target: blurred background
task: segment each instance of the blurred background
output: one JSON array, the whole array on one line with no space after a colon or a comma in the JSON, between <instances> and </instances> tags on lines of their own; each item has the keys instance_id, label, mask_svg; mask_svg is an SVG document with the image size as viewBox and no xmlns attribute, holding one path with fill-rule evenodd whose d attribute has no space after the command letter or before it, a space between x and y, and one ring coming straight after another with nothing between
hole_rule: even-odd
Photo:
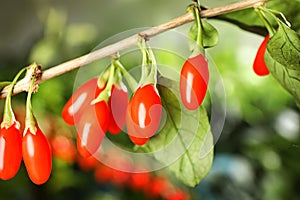
<instances>
[{"instance_id":1,"label":"blurred background","mask_svg":"<svg viewBox=\"0 0 300 200\"><path fill-rule=\"evenodd\" d=\"M189 188L178 182L170 172L163 170L138 177L126 177L134 180L132 185L120 180L120 175L104 166L97 164L92 160L79 160L72 142L76 131L64 123L60 116L64 104L72 94L77 71L73 71L40 84L40 91L33 96L33 108L40 125L51 141L55 155L52 174L50 180L42 186L35 186L28 178L23 163L19 172L11 181L0 181L0 200L77 199L91 200L102 199L186 199L230 200L247 199L295 200L300 198L298 187L300 183L300 113L292 97L276 81L272 76L257 77L252 70L252 64L258 47L263 40L261 36L246 32L229 23L216 20L209 20L219 31L219 42L217 46L208 50L208 54L217 67L223 80L226 94L226 119L222 133L215 146L215 155L212 169L207 177L195 188ZM1 0L0 12L0 81L12 80L13 76L23 67L33 62L41 63L45 69L89 52L100 43L113 35L132 29L152 26L160 24L185 13L186 6L192 2L185 0L178 1L166 0L129 0L125 1L115 0L108 1L102 0L70 1L46 0L2 1ZM13 98L13 107L19 120L23 120L24 114L25 92ZM209 7L227 4L234 1L206 1L202 3ZM191 23L175 30L186 35ZM170 46L179 48L188 44L166 41ZM167 196L166 189L172 187L172 195ZM4 100L0 100L0 114L3 110ZM128 60L127 64L140 62ZM105 179L104 174L111 175Z\"/></svg>"}]
</instances>

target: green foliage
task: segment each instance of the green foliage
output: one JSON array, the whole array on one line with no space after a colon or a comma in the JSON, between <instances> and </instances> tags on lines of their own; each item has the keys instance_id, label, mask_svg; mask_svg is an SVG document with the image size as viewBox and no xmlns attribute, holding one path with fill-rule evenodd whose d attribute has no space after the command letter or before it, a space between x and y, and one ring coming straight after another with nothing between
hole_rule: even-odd
<instances>
[{"instance_id":1,"label":"green foliage","mask_svg":"<svg viewBox=\"0 0 300 200\"><path fill-rule=\"evenodd\" d=\"M204 48L208 48L213 47L217 45L219 39L218 36L218 32L216 28L209 23L208 24L207 20L202 20L201 23L203 24L201 24L203 28L203 44Z\"/></svg>"},{"instance_id":2,"label":"green foliage","mask_svg":"<svg viewBox=\"0 0 300 200\"><path fill-rule=\"evenodd\" d=\"M272 37L267 45L267 51L265 57L266 62L268 67L272 74L286 90L290 92L294 97L298 105L300 106L300 45L300 38L298 34L283 23L279 21L279 28L275 35Z\"/></svg>"},{"instance_id":3,"label":"green foliage","mask_svg":"<svg viewBox=\"0 0 300 200\"><path fill-rule=\"evenodd\" d=\"M291 93L299 105L300 99L300 88L299 90L300 83L299 79L300 69L300 38L299 34L300 30L299 18L300 20L299 5L299 0L292 0L282 5L282 1L276 0L268 2L267 7L279 11L284 11L284 14L288 20L292 23L292 29L282 22L280 20L281 16L275 16L279 18L274 18L273 14L266 13L265 16L272 26L277 28L276 32L270 39L267 46L266 60L268 67L272 74L287 91ZM257 15L252 8L250 9L243 10L236 12L230 13L217 17L219 18L233 23L246 30L264 35L268 34L267 33L261 20Z\"/></svg>"},{"instance_id":4,"label":"green foliage","mask_svg":"<svg viewBox=\"0 0 300 200\"><path fill-rule=\"evenodd\" d=\"M275 10L277 10L283 13L287 19L292 25L292 29L296 31L299 35L300 33L300 14L299 10L300 0L291 0L283 2L282 0L272 0L267 3L267 6Z\"/></svg>"},{"instance_id":5,"label":"green foliage","mask_svg":"<svg viewBox=\"0 0 300 200\"><path fill-rule=\"evenodd\" d=\"M212 134L211 133L207 115L205 110L202 106L200 109L193 112L186 110L179 101L180 97L179 96L178 85L173 83L170 80L164 79L159 81L164 83L164 86L160 85L158 87L166 114L166 121L162 128L157 135L148 142L144 148L144 151L148 153L153 152L155 158L174 172L177 178L178 178L187 185L193 187L199 184L202 179L206 176L210 169L212 164L213 154Z\"/></svg>"},{"instance_id":6,"label":"green foliage","mask_svg":"<svg viewBox=\"0 0 300 200\"><path fill-rule=\"evenodd\" d=\"M279 26L279 27L277 31L274 36L270 39L267 45L268 52L269 52L272 58L287 68L300 71L300 36L286 25L280 21L278 22Z\"/></svg>"},{"instance_id":7,"label":"green foliage","mask_svg":"<svg viewBox=\"0 0 300 200\"><path fill-rule=\"evenodd\" d=\"M206 19L202 19L201 22L202 28L203 46L204 48L208 48L213 47L217 45L219 39L218 36L218 32L215 27L208 23ZM190 50L193 50L195 41L196 41L197 37L197 24L195 23L193 23L192 27L191 27L188 35L192 40L193 41L189 41L190 45Z\"/></svg>"},{"instance_id":8,"label":"green foliage","mask_svg":"<svg viewBox=\"0 0 300 200\"><path fill-rule=\"evenodd\" d=\"M252 167L254 182L247 182L247 189L242 190L240 185L234 181L226 182L223 177L213 184L211 175L194 191L198 191L204 185L203 199L206 199L207 186L213 191L215 199L218 193L215 189L227 189L224 193L220 193L221 198L228 198L228 191L237 199L237 193L242 191L244 195L248 193L250 197L260 197L266 199L288 199L297 198L297 190L294 186L298 184L299 170L299 132L296 139L287 141L276 132L270 131L277 122L275 120L283 109L293 109L299 115L290 96L278 86L271 76L264 78L256 77L251 73L250 52L248 35L227 24L221 28L217 25L219 32L224 34L218 46L208 50L213 56L221 72L226 89L227 100L227 123L220 141L218 141L216 155L226 152L232 155L237 155L248 160ZM77 17L71 16L66 25L64 19L69 13L61 18L49 17L53 22L47 22L46 26L57 27L47 29L44 35L31 51L28 62L35 60L41 64L50 66L85 53L92 48L93 44L103 40L107 37L130 27L136 27L140 25L159 24L184 12L183 3L141 1L144 8L132 12L132 6L136 7L138 2L120 2L104 5L100 2L89 2L83 2L79 12L74 12ZM159 134L152 139L144 150L148 152L159 150L154 156L163 163L171 156L184 150L182 156L172 160L172 164L169 168L184 182L191 186L195 185L208 173L213 158L210 144L211 135L206 114L203 108L191 113L182 121L182 116L177 114L182 108L174 93L174 87L168 88L160 85L159 90L162 95L167 118L163 128ZM0 180L1 199L10 199L14 198L23 199L68 199L73 198L92 199L91 196L97 192L104 194L96 197L103 199L110 193L117 199L132 198L132 193L128 192L122 196L123 191L119 189L112 189L109 184L97 187L91 173L81 172L76 165L66 165L62 168L56 159L51 180L44 186L37 188L24 178L26 174L23 166L16 179L6 182ZM266 61L272 74L288 91L294 95L299 105L299 71L296 58L299 57L299 48L294 48L297 43L296 35L288 28L279 26L279 30L270 41L269 45L278 47L280 43L286 48L284 53L276 55L276 52L266 52ZM33 96L34 110L38 111L39 118L46 121L42 124L50 126L61 122L60 113L63 104L72 93L74 72L41 84L39 92ZM252 8L242 11L224 15L220 18L255 33L266 34L266 30ZM270 0L266 6L283 12L292 25L292 29L300 34L300 23L299 0ZM176 66L179 71L184 60L165 55L157 63L164 61L166 65ZM110 139L114 142L126 145L131 148L127 135L124 134L113 139L113 135L109 135ZM181 127L193 127L198 129L193 133L183 130L178 134L175 130L177 123L186 123ZM13 75L11 66L0 72L4 80L9 80L9 73ZM140 64L140 56L135 59L126 59L126 67ZM161 67L161 74L173 80L179 78ZM104 16L110 16L112 8L127 19L125 24L122 17L113 18ZM276 168L267 162L275 155L281 166ZM53 112L57 114L55 123L46 119ZM154 21L144 12L159 13ZM294 49L292 56L286 55L288 45ZM168 151L167 146L178 141L176 148ZM92 74L91 67L87 66L85 71ZM62 130L52 130L58 134L62 134ZM218 167L226 169L226 165L222 164ZM101 65L96 62L97 72ZM89 22L77 23L83 19ZM97 24L89 23L97 20ZM23 23L29 27L33 25ZM287 118L287 125L291 124ZM274 20L273 25L278 26ZM186 140L188 145L184 146ZM204 154L199 152L208 152Z\"/></svg>"},{"instance_id":9,"label":"green foliage","mask_svg":"<svg viewBox=\"0 0 300 200\"><path fill-rule=\"evenodd\" d=\"M287 67L281 64L272 58L269 52L267 51L265 55L265 60L269 69L272 74L286 90L290 92L294 97L298 105L299 107L300 105L300 81L299 79L300 75L300 71L287 68Z\"/></svg>"}]
</instances>

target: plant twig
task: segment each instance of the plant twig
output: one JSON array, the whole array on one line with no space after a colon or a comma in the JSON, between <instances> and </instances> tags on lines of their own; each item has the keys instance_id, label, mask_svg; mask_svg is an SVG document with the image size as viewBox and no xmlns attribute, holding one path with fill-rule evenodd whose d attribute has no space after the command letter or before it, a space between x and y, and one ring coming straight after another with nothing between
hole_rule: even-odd
<instances>
[{"instance_id":1,"label":"plant twig","mask_svg":"<svg viewBox=\"0 0 300 200\"><path fill-rule=\"evenodd\" d=\"M137 34L131 36L120 41L82 56L66 62L60 64L44 71L41 77L37 80L37 84L61 75L105 57L109 56L114 55L120 51L135 45L144 37L150 38L156 35L164 32L168 30L173 29L182 25L193 21L194 17L192 11L170 21L148 29ZM206 18L212 17L244 9L253 7L255 8L264 4L269 0L245 0L240 2L239 2L209 9L201 11L201 17ZM28 88L30 81L23 79L16 83L12 94L16 94L22 92ZM9 89L9 85L0 92L0 99L5 98Z\"/></svg>"}]
</instances>

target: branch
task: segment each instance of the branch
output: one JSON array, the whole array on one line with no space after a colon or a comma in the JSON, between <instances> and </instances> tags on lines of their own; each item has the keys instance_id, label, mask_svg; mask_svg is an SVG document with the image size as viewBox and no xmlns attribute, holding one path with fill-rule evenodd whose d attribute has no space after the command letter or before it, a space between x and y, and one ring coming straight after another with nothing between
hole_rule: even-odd
<instances>
[{"instance_id":1,"label":"branch","mask_svg":"<svg viewBox=\"0 0 300 200\"><path fill-rule=\"evenodd\" d=\"M120 51L130 47L136 45L136 43L142 39L142 36L146 36L148 38L154 37L156 35L164 32L168 30L173 29L182 25L193 21L194 17L192 11L186 14L160 25L151 28L134 35L115 43L82 56L58 65L48 69L44 71L37 83L41 83L45 81L53 78L93 62L108 56L114 55ZM212 17L244 9L253 7L257 7L264 4L269 0L245 0L243 1L223 6L213 8L201 11L201 17L206 18ZM23 79L16 83L14 88L13 95L27 90L30 82L27 79ZM5 98L9 90L9 86L6 86L0 93L0 99Z\"/></svg>"}]
</instances>

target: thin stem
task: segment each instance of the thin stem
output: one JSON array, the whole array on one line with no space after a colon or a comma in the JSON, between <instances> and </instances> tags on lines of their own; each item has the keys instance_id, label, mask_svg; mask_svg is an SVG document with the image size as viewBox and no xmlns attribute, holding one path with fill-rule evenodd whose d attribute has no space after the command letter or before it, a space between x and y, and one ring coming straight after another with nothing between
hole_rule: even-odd
<instances>
[{"instance_id":1,"label":"thin stem","mask_svg":"<svg viewBox=\"0 0 300 200\"><path fill-rule=\"evenodd\" d=\"M110 67L109 77L106 85L104 90L99 94L97 98L92 101L91 104L94 104L98 102L105 101L107 103L110 97L110 93L113 85L114 83L115 67L114 63L112 62L111 66Z\"/></svg>"},{"instance_id":2,"label":"thin stem","mask_svg":"<svg viewBox=\"0 0 300 200\"><path fill-rule=\"evenodd\" d=\"M106 89L109 91L111 91L112 87L114 83L115 68L115 67L114 63L112 63L110 71L110 75L107 83Z\"/></svg>"},{"instance_id":3,"label":"thin stem","mask_svg":"<svg viewBox=\"0 0 300 200\"><path fill-rule=\"evenodd\" d=\"M37 83L38 78L40 77L41 71L41 66L36 64L37 63L34 63L28 67L27 68L27 72L25 78L28 78L30 82L30 86L28 90L27 98L26 103L26 110L25 125L24 134L23 132L24 136L28 130L29 129L32 134L36 134L37 128L37 123L33 113L31 102L32 94L35 90L36 92L37 87L35 87Z\"/></svg>"},{"instance_id":4,"label":"thin stem","mask_svg":"<svg viewBox=\"0 0 300 200\"><path fill-rule=\"evenodd\" d=\"M258 8L260 8L260 9L267 12L271 14L273 18L274 17L277 21L278 20L280 19L275 16L278 15L282 18L282 19L285 24L289 27L291 27L291 24L290 23L286 18L283 13L272 9L269 9L265 7L262 6Z\"/></svg>"},{"instance_id":5,"label":"thin stem","mask_svg":"<svg viewBox=\"0 0 300 200\"><path fill-rule=\"evenodd\" d=\"M148 64L149 66L148 59L149 61L149 56L145 46L145 39L143 38L139 43L138 41L138 46L140 50L142 53L142 60L141 77L139 82L139 86L143 84L144 80L146 79L148 75L150 70L149 69Z\"/></svg>"},{"instance_id":6,"label":"thin stem","mask_svg":"<svg viewBox=\"0 0 300 200\"><path fill-rule=\"evenodd\" d=\"M196 24L197 24L197 36L196 43L198 47L203 47L203 40L202 27L201 18L199 12L200 5L198 2L198 5L193 8L193 12Z\"/></svg>"},{"instance_id":7,"label":"thin stem","mask_svg":"<svg viewBox=\"0 0 300 200\"><path fill-rule=\"evenodd\" d=\"M41 77L37 82L38 83L48 80L61 75L105 57L113 55L118 52L125 49L136 45L136 42L141 40L141 35L145 35L149 38L153 37L168 30L173 29L180 26L190 22L194 21L194 17L192 11L186 14L154 27L148 29L140 33L131 36L127 38L120 41L97 50L88 54L66 62L50 68L43 73ZM201 11L201 18L207 18L212 17L228 13L253 7L255 8L265 4L269 0L246 0L235 3L226 5L205 10ZM13 94L19 93L25 90L29 86L30 82L22 80L16 83ZM10 87L5 87L0 93L0 98L5 98Z\"/></svg>"},{"instance_id":8,"label":"thin stem","mask_svg":"<svg viewBox=\"0 0 300 200\"><path fill-rule=\"evenodd\" d=\"M4 126L7 128L11 126L12 124L16 122L15 116L12 109L11 102L11 98L13 91L13 89L17 81L23 72L26 71L27 68L24 68L20 70L13 80L9 86L10 88L7 95L5 103L3 119L3 121L1 125L1 129L3 125Z\"/></svg>"},{"instance_id":9,"label":"thin stem","mask_svg":"<svg viewBox=\"0 0 300 200\"><path fill-rule=\"evenodd\" d=\"M150 83L151 82L153 81L155 86L157 83L157 73L158 69L156 61L155 56L151 48L148 43L146 43L146 47L147 47L151 62L151 70L149 76L150 81L149 79Z\"/></svg>"},{"instance_id":10,"label":"thin stem","mask_svg":"<svg viewBox=\"0 0 300 200\"><path fill-rule=\"evenodd\" d=\"M151 49L151 48L145 39L144 40L143 38L141 46L140 44L139 46L143 56L142 71L142 75L140 81L139 86L142 87L145 85L151 84L155 84L156 86L157 80L157 67L155 57Z\"/></svg>"},{"instance_id":11,"label":"thin stem","mask_svg":"<svg viewBox=\"0 0 300 200\"><path fill-rule=\"evenodd\" d=\"M30 87L28 93L26 103L26 114L25 123L24 136L29 128L31 133L35 134L36 132L36 120L33 114L33 112L31 103L31 99L33 91L33 90L35 84L36 78L34 75L32 78Z\"/></svg>"},{"instance_id":12,"label":"thin stem","mask_svg":"<svg viewBox=\"0 0 300 200\"><path fill-rule=\"evenodd\" d=\"M263 14L259 8L255 8L255 10L257 14L267 29L270 35L273 36L271 35L275 34L275 31L274 31L272 26L270 22L269 22L264 14L264 12Z\"/></svg>"},{"instance_id":13,"label":"thin stem","mask_svg":"<svg viewBox=\"0 0 300 200\"><path fill-rule=\"evenodd\" d=\"M126 80L132 92L135 92L136 88L137 90L138 84L134 78L132 77L121 63L119 60L115 60L114 62L115 66L119 68L121 71L121 72Z\"/></svg>"}]
</instances>

